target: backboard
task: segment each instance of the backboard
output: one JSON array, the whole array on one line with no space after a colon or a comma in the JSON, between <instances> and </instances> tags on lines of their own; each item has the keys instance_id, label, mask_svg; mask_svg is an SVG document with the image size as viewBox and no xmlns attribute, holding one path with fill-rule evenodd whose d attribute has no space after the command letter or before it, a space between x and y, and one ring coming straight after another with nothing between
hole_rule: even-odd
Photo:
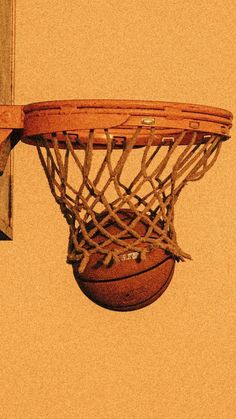
<instances>
[{"instance_id":1,"label":"backboard","mask_svg":"<svg viewBox=\"0 0 236 419\"><path fill-rule=\"evenodd\" d=\"M14 100L14 30L15 0L2 0L0 4L0 22L1 20L0 30L0 104L13 104ZM13 152L10 153L3 175L0 169L0 240L11 240L13 235L12 224L12 197L13 175ZM8 154L8 151L6 147L4 155Z\"/></svg>"}]
</instances>

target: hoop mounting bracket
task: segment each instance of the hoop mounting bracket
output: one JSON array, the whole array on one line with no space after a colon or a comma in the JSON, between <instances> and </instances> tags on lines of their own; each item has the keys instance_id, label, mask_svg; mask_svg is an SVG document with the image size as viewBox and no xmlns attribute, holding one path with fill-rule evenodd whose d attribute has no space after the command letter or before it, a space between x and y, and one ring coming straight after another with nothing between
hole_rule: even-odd
<instances>
[{"instance_id":1,"label":"hoop mounting bracket","mask_svg":"<svg viewBox=\"0 0 236 419\"><path fill-rule=\"evenodd\" d=\"M22 107L21 105L0 105L0 129L23 129L24 123L24 116L23 112Z\"/></svg>"},{"instance_id":2,"label":"hoop mounting bracket","mask_svg":"<svg viewBox=\"0 0 236 419\"><path fill-rule=\"evenodd\" d=\"M0 105L0 176L3 174L10 152L12 148L16 145L19 140L15 135L13 139L12 133L16 130L23 129L24 120L24 116L22 106L14 105Z\"/></svg>"}]
</instances>

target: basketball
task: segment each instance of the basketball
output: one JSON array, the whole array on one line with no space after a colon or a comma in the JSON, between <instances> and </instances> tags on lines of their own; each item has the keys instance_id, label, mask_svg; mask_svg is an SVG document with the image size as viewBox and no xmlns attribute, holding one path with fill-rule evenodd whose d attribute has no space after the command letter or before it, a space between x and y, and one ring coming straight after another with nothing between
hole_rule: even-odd
<instances>
[{"instance_id":1,"label":"basketball","mask_svg":"<svg viewBox=\"0 0 236 419\"><path fill-rule=\"evenodd\" d=\"M155 248L146 252L146 258L140 261L139 252L126 250L120 254L120 262L110 263L107 267L103 262L104 256L99 252L91 254L89 262L82 274L78 272L79 263L73 263L73 273L78 284L83 293L90 299L97 304L105 308L117 311L129 311L142 308L152 303L159 298L168 286L172 278L174 272L175 260L174 256L160 248ZM116 235L122 231L122 227L111 217L104 225L105 230L111 234ZM131 210L122 209L116 213L122 222L128 225L133 221L136 216ZM133 229L144 238L148 225L144 220L139 220ZM92 239L97 243L104 243L108 238L97 230ZM122 238L126 243L132 243L137 239L127 232ZM111 242L104 247L107 249L121 249L121 246ZM91 221L86 227L88 231L95 226ZM147 247L147 243L139 243L139 248L143 247ZM157 238L157 233L153 232L151 238ZM103 213L101 219L108 213Z\"/></svg>"}]
</instances>

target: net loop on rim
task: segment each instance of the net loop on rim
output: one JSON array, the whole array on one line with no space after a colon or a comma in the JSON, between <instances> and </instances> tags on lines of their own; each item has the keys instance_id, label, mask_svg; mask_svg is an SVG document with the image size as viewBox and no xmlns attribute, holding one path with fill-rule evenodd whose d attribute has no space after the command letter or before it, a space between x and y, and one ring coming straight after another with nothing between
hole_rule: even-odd
<instances>
[{"instance_id":1,"label":"net loop on rim","mask_svg":"<svg viewBox=\"0 0 236 419\"><path fill-rule=\"evenodd\" d=\"M87 265L91 254L99 253L105 265L122 260L122 254L128 251L137 252L141 260L145 259L146 252L159 247L176 256L179 261L191 257L179 247L174 226L174 208L180 193L187 183L201 179L214 164L219 154L222 142L222 134L209 134L203 143L196 143L198 132L183 130L165 147L155 141L157 128L152 126L148 127L137 126L133 128L131 137L122 139L122 145L118 151L115 147L116 138L111 135L109 128L104 128L103 133L106 139L106 147L94 153L96 129L88 129L87 143L81 142L79 130L74 135L69 131L54 132L34 137L40 159L53 195L69 225L70 232L67 261L71 263L80 262L79 271L83 272ZM145 128L146 145L138 149L134 148ZM106 226L112 220L120 228L113 235ZM125 209L130 218L128 224L119 214ZM147 227L144 235L137 227L141 221ZM191 136L186 145L178 146L184 143L185 136ZM60 146L61 137L65 146L63 150ZM128 235L132 240L124 240ZM97 236L104 238L99 242ZM77 149L73 146L76 140ZM73 168L70 174L69 166ZM135 160L131 157L135 154Z\"/></svg>"}]
</instances>

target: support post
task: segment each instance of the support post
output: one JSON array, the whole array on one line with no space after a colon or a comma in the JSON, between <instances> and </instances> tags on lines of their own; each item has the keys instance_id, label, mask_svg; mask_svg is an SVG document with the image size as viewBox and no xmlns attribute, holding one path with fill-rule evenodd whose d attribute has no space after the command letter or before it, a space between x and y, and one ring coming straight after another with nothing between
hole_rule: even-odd
<instances>
[{"instance_id":1,"label":"support post","mask_svg":"<svg viewBox=\"0 0 236 419\"><path fill-rule=\"evenodd\" d=\"M0 104L7 105L5 104L12 105L14 102L14 60L15 30L15 0L1 0L0 5L0 58ZM0 175L0 240L12 240L13 236L13 225L12 221L13 216L12 212L13 176L13 151L9 152L11 148L9 142L3 141L2 146L3 151L2 156Z\"/></svg>"}]
</instances>

